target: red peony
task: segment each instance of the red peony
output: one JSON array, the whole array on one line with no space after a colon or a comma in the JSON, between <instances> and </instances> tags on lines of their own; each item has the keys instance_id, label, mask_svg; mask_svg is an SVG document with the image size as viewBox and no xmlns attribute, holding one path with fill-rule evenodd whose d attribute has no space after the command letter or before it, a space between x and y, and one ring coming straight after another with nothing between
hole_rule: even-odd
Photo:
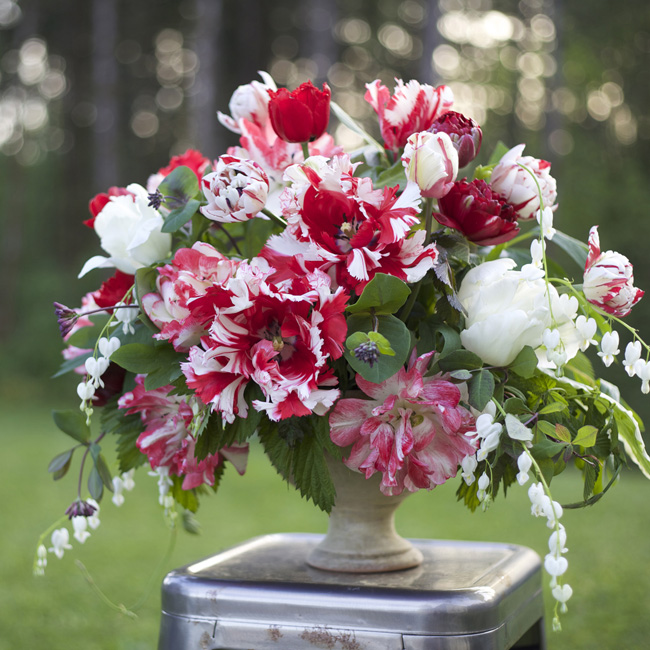
<instances>
[{"instance_id":1,"label":"red peony","mask_svg":"<svg viewBox=\"0 0 650 650\"><path fill-rule=\"evenodd\" d=\"M274 91L269 90L270 101L268 107L271 124L276 134L284 141L294 143L311 142L323 135L329 122L330 102L331 93L327 83L323 84L323 89L319 90L309 81L302 84L292 92L285 88Z\"/></svg>"},{"instance_id":2,"label":"red peony","mask_svg":"<svg viewBox=\"0 0 650 650\"><path fill-rule=\"evenodd\" d=\"M440 224L459 230L468 240L480 245L496 245L510 240L518 233L517 214L513 208L483 180L475 180L471 182L463 180L455 183L449 193L438 201L440 212L435 215Z\"/></svg>"},{"instance_id":3,"label":"red peony","mask_svg":"<svg viewBox=\"0 0 650 650\"><path fill-rule=\"evenodd\" d=\"M162 177L165 177L178 167L185 166L191 169L196 175L200 183L200 181L205 171L210 164L210 160L204 156L197 150L188 149L184 154L173 156L167 166L160 169L158 172Z\"/></svg>"}]
</instances>

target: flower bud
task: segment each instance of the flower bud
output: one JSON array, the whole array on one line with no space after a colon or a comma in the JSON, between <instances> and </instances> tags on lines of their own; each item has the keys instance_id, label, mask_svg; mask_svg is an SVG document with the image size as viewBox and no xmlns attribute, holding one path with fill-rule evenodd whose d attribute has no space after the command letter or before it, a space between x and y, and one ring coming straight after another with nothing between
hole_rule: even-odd
<instances>
[{"instance_id":1,"label":"flower bud","mask_svg":"<svg viewBox=\"0 0 650 650\"><path fill-rule=\"evenodd\" d=\"M98 508L90 502L77 499L66 509L65 513L70 520L74 517L89 517L94 515Z\"/></svg>"},{"instance_id":2,"label":"flower bud","mask_svg":"<svg viewBox=\"0 0 650 650\"><path fill-rule=\"evenodd\" d=\"M229 155L225 155L220 157L216 163L216 170L204 177L200 183L208 204L200 208L202 214L211 220L224 223L243 222L255 217L265 206L269 189L269 180L263 169L255 162L238 158Z\"/></svg>"},{"instance_id":3,"label":"flower bud","mask_svg":"<svg viewBox=\"0 0 650 650\"><path fill-rule=\"evenodd\" d=\"M597 226L593 226L590 231L589 238L589 250L584 273L583 291L586 299L612 315L619 317L623 317L629 314L632 308L643 296L644 292L633 286L634 278L632 265L624 255L611 251L601 252Z\"/></svg>"},{"instance_id":4,"label":"flower bud","mask_svg":"<svg viewBox=\"0 0 650 650\"><path fill-rule=\"evenodd\" d=\"M458 154L458 165L460 168L464 167L475 158L479 151L482 140L482 132L480 127L474 120L454 111L448 111L436 119L429 130L433 133L444 133L448 134Z\"/></svg>"},{"instance_id":5,"label":"flower bud","mask_svg":"<svg viewBox=\"0 0 650 650\"><path fill-rule=\"evenodd\" d=\"M449 136L445 133L436 134L425 131L418 133L414 133L409 137L401 159L405 169L408 180L417 184L423 197L430 198L440 198L446 195L452 187L458 172L458 155Z\"/></svg>"}]
</instances>

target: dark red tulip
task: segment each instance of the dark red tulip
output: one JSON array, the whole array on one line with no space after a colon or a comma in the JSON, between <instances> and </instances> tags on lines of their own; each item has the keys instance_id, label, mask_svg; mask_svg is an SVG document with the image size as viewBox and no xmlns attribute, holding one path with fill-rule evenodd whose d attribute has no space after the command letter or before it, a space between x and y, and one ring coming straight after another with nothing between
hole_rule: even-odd
<instances>
[{"instance_id":1,"label":"dark red tulip","mask_svg":"<svg viewBox=\"0 0 650 650\"><path fill-rule=\"evenodd\" d=\"M475 158L479 151L482 140L482 132L480 126L473 120L460 113L453 111L449 111L435 120L433 124L429 130L433 133L444 132L448 134L458 153L459 161L459 168L464 167Z\"/></svg>"}]
</instances>

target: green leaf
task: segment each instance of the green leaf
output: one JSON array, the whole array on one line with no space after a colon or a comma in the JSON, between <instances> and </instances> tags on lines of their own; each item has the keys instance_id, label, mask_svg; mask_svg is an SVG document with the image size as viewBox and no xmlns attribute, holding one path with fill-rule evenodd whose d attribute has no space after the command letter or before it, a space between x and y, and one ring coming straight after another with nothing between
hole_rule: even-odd
<instances>
[{"instance_id":1,"label":"green leaf","mask_svg":"<svg viewBox=\"0 0 650 650\"><path fill-rule=\"evenodd\" d=\"M510 150L509 147L499 140L495 146L490 157L488 161L488 166L492 166L497 164L506 153Z\"/></svg>"},{"instance_id":2,"label":"green leaf","mask_svg":"<svg viewBox=\"0 0 650 650\"><path fill-rule=\"evenodd\" d=\"M195 513L198 509L199 503L197 493L195 489L187 490L182 489L183 478L178 476L173 476L172 479L173 483L171 491L173 498L180 506L193 513Z\"/></svg>"},{"instance_id":3,"label":"green leaf","mask_svg":"<svg viewBox=\"0 0 650 650\"><path fill-rule=\"evenodd\" d=\"M586 268L585 267L588 251L588 247L586 243L567 235L560 231L557 231L553 237L552 242L556 244L570 256L578 265L582 269Z\"/></svg>"},{"instance_id":4,"label":"green leaf","mask_svg":"<svg viewBox=\"0 0 650 650\"><path fill-rule=\"evenodd\" d=\"M448 372L461 369L466 369L470 370L482 368L483 364L482 360L476 354L464 349L458 349L444 357L439 359L438 363L441 370Z\"/></svg>"},{"instance_id":5,"label":"green leaf","mask_svg":"<svg viewBox=\"0 0 650 650\"><path fill-rule=\"evenodd\" d=\"M583 499L586 501L593 494L596 483L600 473L600 466L595 466L588 462L585 462L583 473L584 480Z\"/></svg>"},{"instance_id":6,"label":"green leaf","mask_svg":"<svg viewBox=\"0 0 650 650\"><path fill-rule=\"evenodd\" d=\"M527 414L532 413L522 398L513 397L506 400L504 404L504 410L508 413L515 415Z\"/></svg>"},{"instance_id":7,"label":"green leaf","mask_svg":"<svg viewBox=\"0 0 650 650\"><path fill-rule=\"evenodd\" d=\"M67 360L63 361L56 373L52 375L52 378L56 378L74 370L80 366L84 366L86 360L92 356L94 351L90 350L89 351L78 356Z\"/></svg>"},{"instance_id":8,"label":"green leaf","mask_svg":"<svg viewBox=\"0 0 650 650\"><path fill-rule=\"evenodd\" d=\"M555 413L567 410L568 406L560 402L551 402L538 411L538 415L544 415L548 414Z\"/></svg>"},{"instance_id":9,"label":"green leaf","mask_svg":"<svg viewBox=\"0 0 650 650\"><path fill-rule=\"evenodd\" d=\"M101 477L96 467L97 466L93 466L89 474L87 483L89 492L92 498L96 500L97 502L101 501L103 493L103 487L104 485Z\"/></svg>"},{"instance_id":10,"label":"green leaf","mask_svg":"<svg viewBox=\"0 0 650 650\"><path fill-rule=\"evenodd\" d=\"M176 352L171 345L152 345L141 343L130 343L123 345L112 354L111 360L127 370L134 373L146 374L145 383L145 390L152 390L171 383L181 376L182 372L179 364L186 359L186 355Z\"/></svg>"},{"instance_id":11,"label":"green leaf","mask_svg":"<svg viewBox=\"0 0 650 650\"><path fill-rule=\"evenodd\" d=\"M210 413L206 418L204 425L201 432L197 437L195 447L195 456L198 461L204 460L207 456L215 454L219 450L221 441L224 434L221 416L217 413Z\"/></svg>"},{"instance_id":12,"label":"green leaf","mask_svg":"<svg viewBox=\"0 0 650 650\"><path fill-rule=\"evenodd\" d=\"M533 349L529 346L525 346L509 366L509 370L526 379L533 376L537 367L538 359Z\"/></svg>"},{"instance_id":13,"label":"green leaf","mask_svg":"<svg viewBox=\"0 0 650 650\"><path fill-rule=\"evenodd\" d=\"M195 199L189 199L185 205L175 209L170 212L165 219L163 226L161 230L164 233L174 233L187 223L197 211L201 203Z\"/></svg>"},{"instance_id":14,"label":"green leaf","mask_svg":"<svg viewBox=\"0 0 650 650\"><path fill-rule=\"evenodd\" d=\"M354 314L362 312L369 312L373 310L375 314L394 314L406 301L411 291L405 282L393 276L381 273L377 273L374 277L366 286L356 303L347 307L347 311Z\"/></svg>"},{"instance_id":15,"label":"green leaf","mask_svg":"<svg viewBox=\"0 0 650 650\"><path fill-rule=\"evenodd\" d=\"M469 404L479 411L483 410L491 399L494 393L495 385L494 375L488 370L482 369L472 377L468 384L469 392Z\"/></svg>"},{"instance_id":16,"label":"green leaf","mask_svg":"<svg viewBox=\"0 0 650 650\"><path fill-rule=\"evenodd\" d=\"M156 281L158 277L157 269L149 267L145 267L136 270L135 279L135 293L138 305L142 305L144 296L150 293L157 292ZM146 325L148 329L154 332L159 332L159 328L157 328L142 309L139 318Z\"/></svg>"},{"instance_id":17,"label":"green leaf","mask_svg":"<svg viewBox=\"0 0 650 650\"><path fill-rule=\"evenodd\" d=\"M374 321L376 321L378 332L387 339L395 353L394 357L382 354L372 366L356 358L349 350L345 350L345 358L349 365L365 379L373 383L380 383L397 373L403 366L407 359L410 347L410 334L404 323L394 316L383 314L374 318L365 314L354 314L347 319L348 332L352 333L356 331L365 332L374 331Z\"/></svg>"},{"instance_id":18,"label":"green leaf","mask_svg":"<svg viewBox=\"0 0 650 650\"><path fill-rule=\"evenodd\" d=\"M53 410L52 414L54 422L59 429L77 441L84 443L88 441L90 437L90 429L87 423L85 414L78 410Z\"/></svg>"},{"instance_id":19,"label":"green leaf","mask_svg":"<svg viewBox=\"0 0 650 650\"><path fill-rule=\"evenodd\" d=\"M558 423L555 426L555 437L563 442L570 444L572 442L571 435L569 429L562 425Z\"/></svg>"},{"instance_id":20,"label":"green leaf","mask_svg":"<svg viewBox=\"0 0 650 650\"><path fill-rule=\"evenodd\" d=\"M598 428L591 425L585 425L579 429L575 437L572 442L575 445L579 445L586 448L592 447L595 443L598 432Z\"/></svg>"},{"instance_id":21,"label":"green leaf","mask_svg":"<svg viewBox=\"0 0 650 650\"><path fill-rule=\"evenodd\" d=\"M183 510L182 515L182 524L183 528L186 532L190 534L197 535L201 533L201 526L199 521L195 518L194 513L188 510Z\"/></svg>"},{"instance_id":22,"label":"green leaf","mask_svg":"<svg viewBox=\"0 0 650 650\"><path fill-rule=\"evenodd\" d=\"M554 442L546 438L544 438L532 446L531 452L535 459L549 459L563 452L567 445L566 443L562 443Z\"/></svg>"},{"instance_id":23,"label":"green leaf","mask_svg":"<svg viewBox=\"0 0 650 650\"><path fill-rule=\"evenodd\" d=\"M164 205L173 211L185 205L189 200L194 198L199 192L199 186L196 174L188 166L179 166L173 170L163 179L158 188L161 193L164 197L172 197L165 199Z\"/></svg>"},{"instance_id":24,"label":"green leaf","mask_svg":"<svg viewBox=\"0 0 650 650\"><path fill-rule=\"evenodd\" d=\"M54 457L48 466L48 472L54 474L54 480L57 480L63 477L67 472L70 466L71 460L74 452L74 448L65 451Z\"/></svg>"},{"instance_id":25,"label":"green leaf","mask_svg":"<svg viewBox=\"0 0 650 650\"><path fill-rule=\"evenodd\" d=\"M469 370L461 369L449 373L449 376L454 379L462 381L467 381L471 379L473 375Z\"/></svg>"},{"instance_id":26,"label":"green leaf","mask_svg":"<svg viewBox=\"0 0 650 650\"><path fill-rule=\"evenodd\" d=\"M550 422L546 420L538 420L536 425L539 431L546 436L555 437L556 433L555 426Z\"/></svg>"},{"instance_id":27,"label":"green leaf","mask_svg":"<svg viewBox=\"0 0 650 650\"><path fill-rule=\"evenodd\" d=\"M331 101L330 106L339 121L345 126L357 134L367 143L377 150L383 158L386 158L386 154L383 146L370 135L346 112L335 102ZM375 183L372 185L376 188L380 186Z\"/></svg>"},{"instance_id":28,"label":"green leaf","mask_svg":"<svg viewBox=\"0 0 650 650\"><path fill-rule=\"evenodd\" d=\"M389 341L382 335L378 332L368 332L368 339L376 344L380 354L391 356L395 356L395 352L391 346Z\"/></svg>"},{"instance_id":29,"label":"green leaf","mask_svg":"<svg viewBox=\"0 0 650 650\"><path fill-rule=\"evenodd\" d=\"M94 465L105 487L111 491L113 490L112 476L105 459L101 452L101 447L96 444L91 444L90 449L94 464Z\"/></svg>"},{"instance_id":30,"label":"green leaf","mask_svg":"<svg viewBox=\"0 0 650 650\"><path fill-rule=\"evenodd\" d=\"M357 331L352 333L346 340L345 345L348 350L353 351L361 344L366 343L370 340L368 334L364 332Z\"/></svg>"}]
</instances>

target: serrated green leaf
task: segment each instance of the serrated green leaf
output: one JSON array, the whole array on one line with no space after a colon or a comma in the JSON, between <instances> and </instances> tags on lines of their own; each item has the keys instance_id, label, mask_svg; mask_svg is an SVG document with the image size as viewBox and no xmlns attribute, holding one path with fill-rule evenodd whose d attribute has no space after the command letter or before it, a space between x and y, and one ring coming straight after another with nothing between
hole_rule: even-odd
<instances>
[{"instance_id":1,"label":"serrated green leaf","mask_svg":"<svg viewBox=\"0 0 650 650\"><path fill-rule=\"evenodd\" d=\"M90 429L86 421L86 416L79 410L53 410L52 414L54 422L59 429L77 441L84 443L88 441L90 437Z\"/></svg>"},{"instance_id":2,"label":"serrated green leaf","mask_svg":"<svg viewBox=\"0 0 650 650\"><path fill-rule=\"evenodd\" d=\"M356 358L348 349L345 353L345 358L349 365L366 380L378 384L392 376L402 368L407 359L410 347L410 334L404 323L394 316L383 314L375 318L365 314L354 314L347 318L348 332L360 331L364 332L373 331L373 326L376 321L378 331L388 340L396 355L392 356L382 354L372 366Z\"/></svg>"},{"instance_id":3,"label":"serrated green leaf","mask_svg":"<svg viewBox=\"0 0 650 650\"><path fill-rule=\"evenodd\" d=\"M567 410L568 405L564 404L561 402L551 402L538 411L538 415L544 415L548 414L561 412Z\"/></svg>"},{"instance_id":4,"label":"serrated green leaf","mask_svg":"<svg viewBox=\"0 0 650 650\"><path fill-rule=\"evenodd\" d=\"M70 466L71 460L74 452L74 448L65 451L54 457L48 466L48 472L54 474L54 480L58 480L66 474Z\"/></svg>"},{"instance_id":5,"label":"serrated green leaf","mask_svg":"<svg viewBox=\"0 0 650 650\"><path fill-rule=\"evenodd\" d=\"M94 465L90 471L87 484L89 492L92 498L96 500L97 502L101 501L103 493L103 487L104 485L101 477L95 465Z\"/></svg>"},{"instance_id":6,"label":"serrated green leaf","mask_svg":"<svg viewBox=\"0 0 650 650\"><path fill-rule=\"evenodd\" d=\"M509 370L526 379L533 376L537 367L538 359L533 349L529 346L525 346L509 366Z\"/></svg>"},{"instance_id":7,"label":"serrated green leaf","mask_svg":"<svg viewBox=\"0 0 650 650\"><path fill-rule=\"evenodd\" d=\"M200 461L204 460L207 456L215 454L219 450L221 441L224 435L221 416L217 413L210 413L206 418L202 430L196 440L194 453L197 460Z\"/></svg>"},{"instance_id":8,"label":"serrated green leaf","mask_svg":"<svg viewBox=\"0 0 650 650\"><path fill-rule=\"evenodd\" d=\"M347 307L349 313L355 314L372 311L376 314L395 314L406 301L411 291L406 283L394 276L381 273L377 273L365 287L357 302Z\"/></svg>"},{"instance_id":9,"label":"serrated green leaf","mask_svg":"<svg viewBox=\"0 0 650 650\"><path fill-rule=\"evenodd\" d=\"M187 223L197 211L201 203L195 199L189 199L185 205L175 209L170 212L165 219L163 226L161 230L164 233L174 233Z\"/></svg>"},{"instance_id":10,"label":"serrated green leaf","mask_svg":"<svg viewBox=\"0 0 650 650\"><path fill-rule=\"evenodd\" d=\"M197 493L195 489L187 490L182 490L182 484L183 480L182 477L174 476L172 477L173 484L171 490L172 495L174 499L180 506L193 513L195 513L198 509L199 503Z\"/></svg>"},{"instance_id":11,"label":"serrated green leaf","mask_svg":"<svg viewBox=\"0 0 650 650\"><path fill-rule=\"evenodd\" d=\"M489 370L482 369L475 373L468 384L469 394L469 404L479 411L483 410L493 397L495 386L495 382L494 377Z\"/></svg>"},{"instance_id":12,"label":"serrated green leaf","mask_svg":"<svg viewBox=\"0 0 650 650\"><path fill-rule=\"evenodd\" d=\"M576 436L573 440L573 444L582 446L586 448L592 447L595 443L598 432L598 428L591 425L585 425L578 430Z\"/></svg>"},{"instance_id":13,"label":"serrated green leaf","mask_svg":"<svg viewBox=\"0 0 650 650\"><path fill-rule=\"evenodd\" d=\"M458 349L444 357L439 359L438 363L441 370L448 372L456 370L465 369L472 370L482 368L483 364L482 360L476 354L464 349Z\"/></svg>"}]
</instances>

